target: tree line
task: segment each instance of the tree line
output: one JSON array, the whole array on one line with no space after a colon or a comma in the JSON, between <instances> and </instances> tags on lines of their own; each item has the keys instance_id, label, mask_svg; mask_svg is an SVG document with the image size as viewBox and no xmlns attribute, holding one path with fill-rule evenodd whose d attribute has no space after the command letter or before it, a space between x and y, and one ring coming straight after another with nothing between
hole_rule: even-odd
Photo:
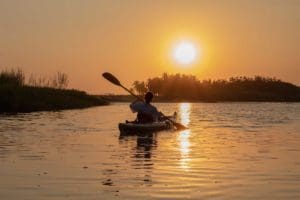
<instances>
[{"instance_id":1,"label":"tree line","mask_svg":"<svg viewBox=\"0 0 300 200\"><path fill-rule=\"evenodd\" d=\"M233 77L226 79L210 80L212 79L204 80L199 80L196 76L180 74L169 74L165 73L158 77L150 78L145 81L134 81L132 85L132 90L141 95L148 91L152 91L157 96L165 98L167 100L178 100L201 101L300 101L300 87L290 83L279 80L281 79L260 76L250 77L243 76Z\"/></svg>"}]
</instances>

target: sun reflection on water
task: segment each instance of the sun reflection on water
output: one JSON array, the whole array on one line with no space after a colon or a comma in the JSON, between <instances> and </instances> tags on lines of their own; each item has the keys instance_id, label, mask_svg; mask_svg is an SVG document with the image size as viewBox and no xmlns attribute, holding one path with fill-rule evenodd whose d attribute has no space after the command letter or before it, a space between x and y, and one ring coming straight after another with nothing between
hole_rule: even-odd
<instances>
[{"instance_id":1,"label":"sun reflection on water","mask_svg":"<svg viewBox=\"0 0 300 200\"><path fill-rule=\"evenodd\" d=\"M181 131L178 136L179 145L180 155L181 153L180 165L182 169L187 170L189 169L189 165L190 157L189 158L190 150L190 143L189 139L190 135L190 129L182 131ZM179 115L180 117L180 121L183 125L188 126L190 122L190 116L191 104L189 103L181 103L180 106L180 111Z\"/></svg>"}]
</instances>

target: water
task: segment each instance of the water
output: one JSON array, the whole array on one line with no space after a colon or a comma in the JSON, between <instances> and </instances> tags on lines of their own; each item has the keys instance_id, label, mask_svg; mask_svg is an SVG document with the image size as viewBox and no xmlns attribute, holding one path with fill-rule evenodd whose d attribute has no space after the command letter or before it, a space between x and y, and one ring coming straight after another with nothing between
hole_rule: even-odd
<instances>
[{"instance_id":1,"label":"water","mask_svg":"<svg viewBox=\"0 0 300 200\"><path fill-rule=\"evenodd\" d=\"M179 117L179 121L191 128L181 132L166 131L144 136L120 137L117 125L120 122L134 117L125 103L118 103L110 106L57 112L41 112L13 115L0 115L0 199L188 199L300 199L300 103L208 103L156 104L160 110L170 114L177 110Z\"/></svg>"}]
</instances>

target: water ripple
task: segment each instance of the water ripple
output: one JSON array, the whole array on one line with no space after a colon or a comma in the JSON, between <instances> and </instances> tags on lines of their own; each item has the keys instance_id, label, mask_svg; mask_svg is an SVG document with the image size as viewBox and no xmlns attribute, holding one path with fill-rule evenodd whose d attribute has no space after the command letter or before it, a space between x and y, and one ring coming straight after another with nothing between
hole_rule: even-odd
<instances>
[{"instance_id":1,"label":"water ripple","mask_svg":"<svg viewBox=\"0 0 300 200\"><path fill-rule=\"evenodd\" d=\"M190 104L162 103L157 104L158 108L166 113L179 112L179 121L191 127L188 131L178 132L167 131L145 135L121 136L118 131L117 124L122 121L134 118L126 103L118 103L111 106L56 112L41 112L12 115L0 115L0 199L18 199L22 198L31 199L37 198L46 199L58 198L63 199L110 199L114 198L127 199L285 199L300 199L299 185L300 181L300 133L300 104L268 103L213 103L209 104L201 103Z\"/></svg>"}]
</instances>

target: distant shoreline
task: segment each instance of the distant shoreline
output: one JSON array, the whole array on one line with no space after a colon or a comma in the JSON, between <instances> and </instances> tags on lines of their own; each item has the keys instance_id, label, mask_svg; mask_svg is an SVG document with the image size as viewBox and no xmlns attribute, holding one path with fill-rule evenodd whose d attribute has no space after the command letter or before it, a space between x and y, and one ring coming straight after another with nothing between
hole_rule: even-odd
<instances>
[{"instance_id":1,"label":"distant shoreline","mask_svg":"<svg viewBox=\"0 0 300 200\"><path fill-rule=\"evenodd\" d=\"M183 99L177 98L179 99L173 98L168 98L156 96L155 98L154 96L153 102L164 103L180 103L184 102L197 103L214 103L233 102L300 102L300 99L273 99L275 100L269 99L262 99L258 100L252 99L246 99L246 98L241 100L235 99L222 100L220 99ZM109 102L131 102L136 100L135 98L130 95L94 95L105 100Z\"/></svg>"},{"instance_id":2,"label":"distant shoreline","mask_svg":"<svg viewBox=\"0 0 300 200\"><path fill-rule=\"evenodd\" d=\"M83 91L68 89L61 89L46 87L21 86L9 85L0 85L0 113L23 113L39 111L54 111L70 109L75 109L86 108L94 106L108 105L109 103L100 97L94 95L90 95Z\"/></svg>"},{"instance_id":3,"label":"distant shoreline","mask_svg":"<svg viewBox=\"0 0 300 200\"><path fill-rule=\"evenodd\" d=\"M149 78L144 81L134 81L131 90L138 94L143 94L147 91L152 91L157 96L156 101L167 102L180 102L184 101L197 102L300 102L300 87L291 83L283 81L274 77L265 77L257 75L253 77L240 76L234 77L230 77L229 79L205 80L201 80L192 75L178 74L171 74L163 73L161 76ZM127 98L119 96L121 98L115 97L106 97L107 99L116 100L124 100Z\"/></svg>"}]
</instances>

